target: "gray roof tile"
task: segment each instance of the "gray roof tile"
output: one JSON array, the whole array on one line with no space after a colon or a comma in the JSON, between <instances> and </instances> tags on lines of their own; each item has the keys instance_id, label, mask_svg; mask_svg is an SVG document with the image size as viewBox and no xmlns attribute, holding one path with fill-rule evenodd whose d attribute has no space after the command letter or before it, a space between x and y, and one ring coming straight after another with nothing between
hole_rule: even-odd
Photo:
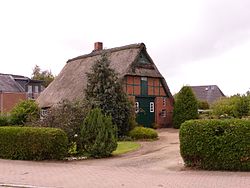
<instances>
[{"instance_id":1,"label":"gray roof tile","mask_svg":"<svg viewBox=\"0 0 250 188\"><path fill-rule=\"evenodd\" d=\"M205 85L203 86L190 86L195 95L197 99L202 101L206 101L210 104L214 103L217 100L225 96L222 91L221 91L217 85Z\"/></svg>"},{"instance_id":2,"label":"gray roof tile","mask_svg":"<svg viewBox=\"0 0 250 188\"><path fill-rule=\"evenodd\" d=\"M5 92L24 92L24 90L14 79L11 75L4 74L0 74L0 91Z\"/></svg>"}]
</instances>

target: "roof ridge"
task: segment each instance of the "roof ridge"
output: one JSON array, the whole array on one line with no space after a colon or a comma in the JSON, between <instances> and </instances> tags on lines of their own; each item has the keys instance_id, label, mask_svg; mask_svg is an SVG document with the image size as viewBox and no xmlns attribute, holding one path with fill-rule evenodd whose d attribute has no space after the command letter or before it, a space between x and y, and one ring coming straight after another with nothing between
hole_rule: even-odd
<instances>
[{"instance_id":1,"label":"roof ridge","mask_svg":"<svg viewBox=\"0 0 250 188\"><path fill-rule=\"evenodd\" d=\"M128 49L135 48L141 48L146 47L144 43L133 43L135 44L131 44L123 46L117 47L106 49L96 51L92 51L91 53L79 56L76 57L68 60L67 63L71 62L72 61L85 58L90 57L96 56L102 54L104 52L114 52Z\"/></svg>"},{"instance_id":2,"label":"roof ridge","mask_svg":"<svg viewBox=\"0 0 250 188\"><path fill-rule=\"evenodd\" d=\"M196 86L188 86L191 87L203 87L210 86L214 86L219 87L216 85L200 85Z\"/></svg>"}]
</instances>

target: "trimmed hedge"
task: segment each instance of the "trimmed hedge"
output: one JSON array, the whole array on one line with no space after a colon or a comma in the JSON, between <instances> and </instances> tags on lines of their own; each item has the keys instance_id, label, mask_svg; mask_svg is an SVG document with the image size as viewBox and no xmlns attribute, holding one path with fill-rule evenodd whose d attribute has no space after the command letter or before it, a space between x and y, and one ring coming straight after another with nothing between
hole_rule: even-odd
<instances>
[{"instance_id":1,"label":"trimmed hedge","mask_svg":"<svg viewBox=\"0 0 250 188\"><path fill-rule=\"evenodd\" d=\"M232 120L192 120L184 122L181 126L180 133L180 149L181 155L184 161L187 166L210 170L235 170L250 171L250 121L248 120L230 119Z\"/></svg>"},{"instance_id":2,"label":"trimmed hedge","mask_svg":"<svg viewBox=\"0 0 250 188\"><path fill-rule=\"evenodd\" d=\"M141 139L156 139L158 136L157 132L155 130L151 128L139 127L135 127L134 129L129 132L129 136L132 138L136 140Z\"/></svg>"},{"instance_id":3,"label":"trimmed hedge","mask_svg":"<svg viewBox=\"0 0 250 188\"><path fill-rule=\"evenodd\" d=\"M33 160L56 159L60 159L64 158L67 154L67 148L68 140L65 132L60 129L50 128L43 128L21 127L0 127L0 158L10 159L29 160Z\"/></svg>"}]
</instances>

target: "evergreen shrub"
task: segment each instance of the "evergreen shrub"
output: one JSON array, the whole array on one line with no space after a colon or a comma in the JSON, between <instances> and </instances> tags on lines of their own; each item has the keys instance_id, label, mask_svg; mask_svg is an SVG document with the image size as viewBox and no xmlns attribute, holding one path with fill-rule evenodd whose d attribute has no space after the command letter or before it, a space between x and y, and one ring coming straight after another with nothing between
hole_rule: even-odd
<instances>
[{"instance_id":1,"label":"evergreen shrub","mask_svg":"<svg viewBox=\"0 0 250 188\"><path fill-rule=\"evenodd\" d=\"M250 169L250 121L248 120L230 119L232 120L193 120L187 121L181 125L180 132L180 149L181 155L186 165L191 167L195 167L203 169L214 170L235 170L249 171Z\"/></svg>"},{"instance_id":2,"label":"evergreen shrub","mask_svg":"<svg viewBox=\"0 0 250 188\"><path fill-rule=\"evenodd\" d=\"M173 118L174 128L180 128L181 124L187 120L196 119L198 118L198 104L197 100L194 95L191 88L187 86L184 86L176 96L174 105Z\"/></svg>"},{"instance_id":3,"label":"evergreen shrub","mask_svg":"<svg viewBox=\"0 0 250 188\"><path fill-rule=\"evenodd\" d=\"M89 156L96 158L103 157L107 157L111 155L113 151L117 148L117 130L116 126L112 123L112 120L111 116L107 116L103 114L99 108L94 108L96 109L91 110L88 114L83 122L83 123L81 131L81 138L83 150L88 153Z\"/></svg>"}]
</instances>

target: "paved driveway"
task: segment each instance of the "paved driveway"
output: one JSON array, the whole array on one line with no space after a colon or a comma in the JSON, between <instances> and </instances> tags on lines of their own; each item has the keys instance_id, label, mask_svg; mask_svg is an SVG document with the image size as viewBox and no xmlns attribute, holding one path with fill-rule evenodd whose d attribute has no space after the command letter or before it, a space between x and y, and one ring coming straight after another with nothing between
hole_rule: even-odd
<instances>
[{"instance_id":1,"label":"paved driveway","mask_svg":"<svg viewBox=\"0 0 250 188\"><path fill-rule=\"evenodd\" d=\"M123 156L104 159L67 162L44 162L20 161L0 160L0 187L59 187L84 187L88 188L95 187L128 187L126 188L135 187L181 187L208 188L212 187L227 188L246 188L250 187L250 172L224 172L202 171L192 171L184 168L182 160L179 154L179 147L178 134L177 130L169 129L163 129L159 131L160 139L155 142L142 142L142 148L135 152L123 155Z\"/></svg>"}]
</instances>

